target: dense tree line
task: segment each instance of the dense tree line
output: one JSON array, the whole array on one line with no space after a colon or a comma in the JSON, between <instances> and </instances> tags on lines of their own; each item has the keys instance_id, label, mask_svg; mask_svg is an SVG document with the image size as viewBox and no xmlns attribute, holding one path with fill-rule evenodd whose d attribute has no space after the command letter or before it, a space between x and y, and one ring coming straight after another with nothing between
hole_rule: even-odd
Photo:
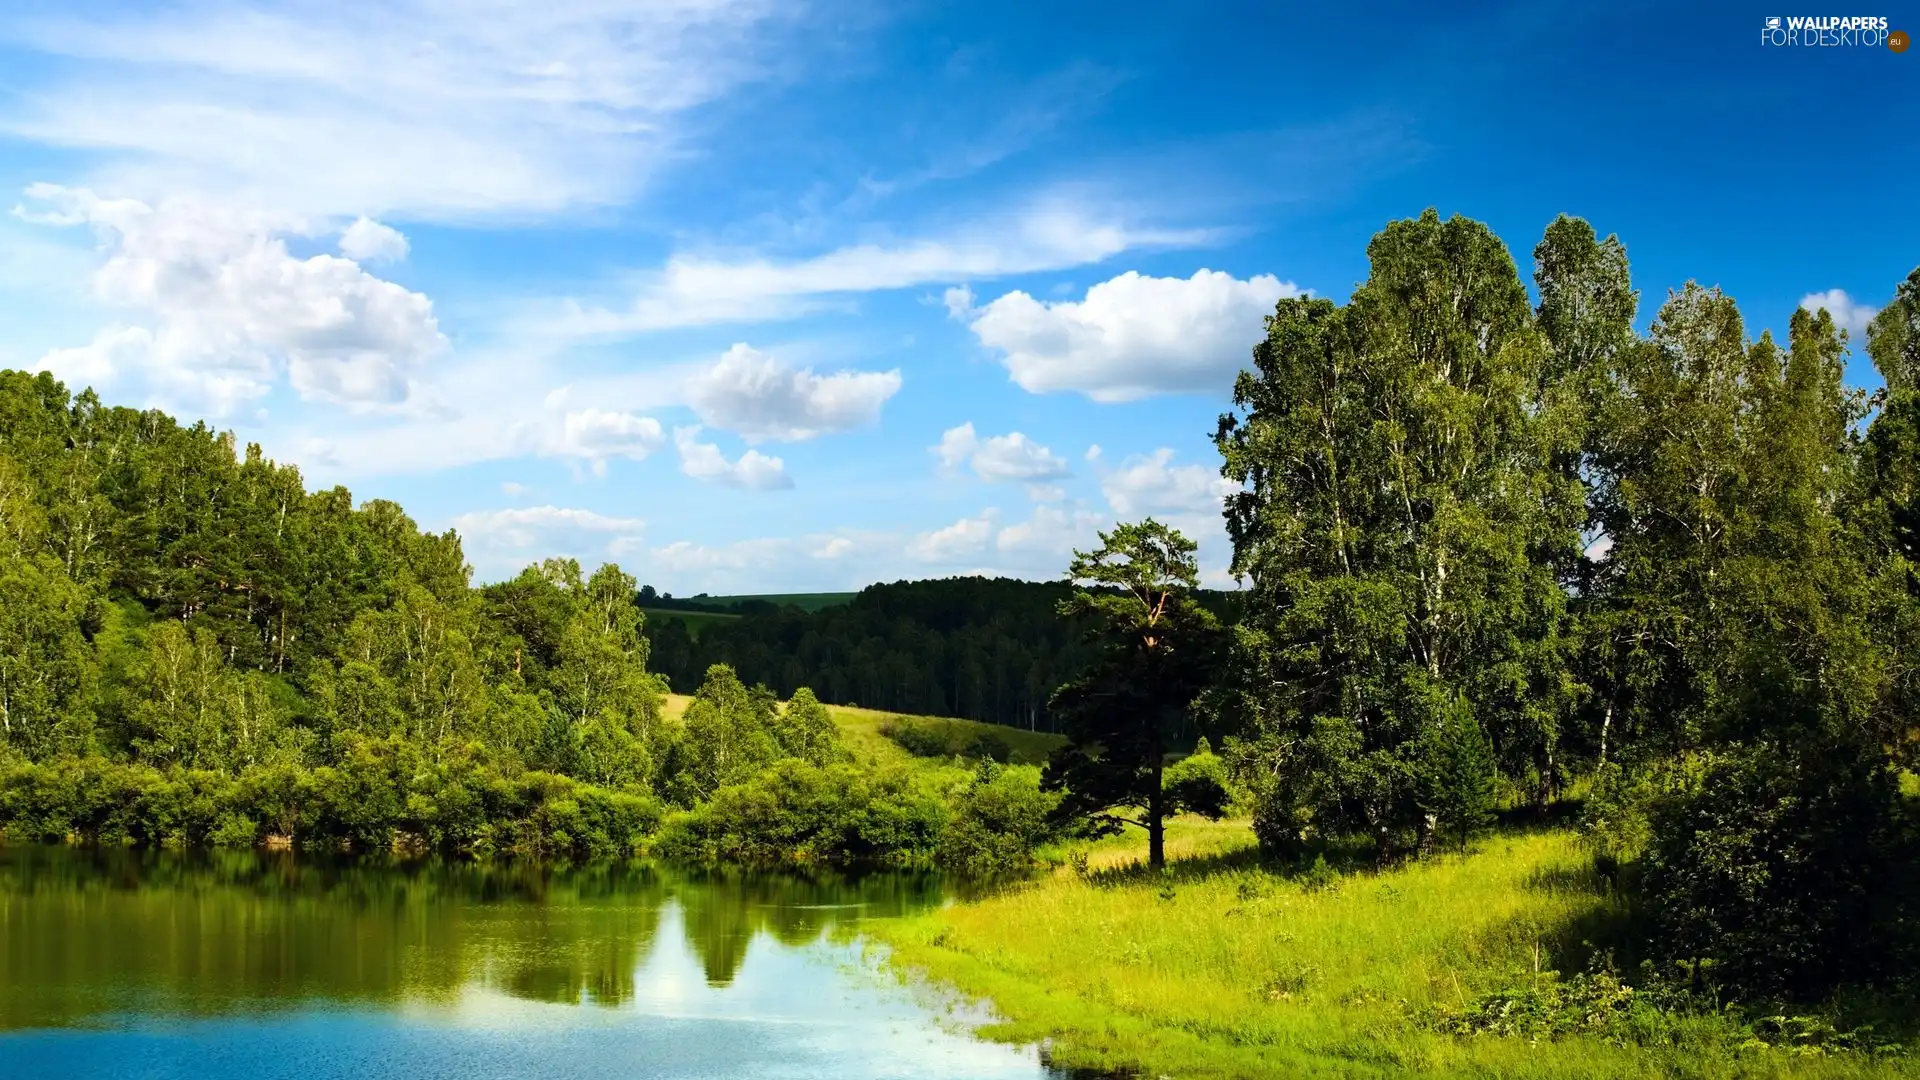
<instances>
[{"instance_id":1,"label":"dense tree line","mask_svg":"<svg viewBox=\"0 0 1920 1080\"><path fill-rule=\"evenodd\" d=\"M1896 965L1912 857L1911 808L1897 787L1920 747L1917 545L1920 527L1920 270L1873 321L1865 344L1887 387L1870 397L1844 384L1847 338L1826 311L1793 311L1785 343L1749 333L1733 298L1691 283L1669 295L1642 334L1624 246L1572 218L1555 221L1534 252L1535 303L1505 246L1482 224L1433 214L1391 224L1370 246L1371 273L1344 306L1317 297L1281 300L1218 428L1225 475L1243 485L1226 508L1237 569L1250 583L1226 675L1208 699L1240 779L1252 789L1256 831L1269 849L1297 853L1339 837L1366 837L1389 859L1483 827L1500 797L1545 806L1574 780L1591 780L1587 819L1608 873L1635 889L1657 954L1688 966L1689 978L1764 993L1810 993Z\"/></svg>"},{"instance_id":2,"label":"dense tree line","mask_svg":"<svg viewBox=\"0 0 1920 1080\"><path fill-rule=\"evenodd\" d=\"M649 628L655 667L676 686L694 685L711 664L727 663L749 681L763 683L784 695L801 686L811 687L824 702L912 714L955 717L1042 731L1061 730L1050 701L1054 692L1091 658L1084 619L1059 615L1059 606L1074 593L1070 584L970 577L872 585L845 604L810 613L751 601L740 618L702 624L697 634L675 618L657 618ZM1230 612L1230 594L1197 590L1197 600L1220 615Z\"/></svg>"},{"instance_id":3,"label":"dense tree line","mask_svg":"<svg viewBox=\"0 0 1920 1080\"><path fill-rule=\"evenodd\" d=\"M666 715L664 678L652 670L635 581L611 563L587 575L574 560L548 560L505 582L473 588L457 534L422 532L394 503L356 504L344 488L308 492L298 472L199 424L186 428L160 412L104 407L90 390L74 397L49 376L0 371L0 824L9 836L165 844L273 842L351 848L604 855L655 845L684 854L842 862L926 862L939 856L941 831L971 804L967 791L938 791L905 772L850 777L836 725L809 689L788 683L779 696L717 664L688 679L697 694L681 718ZM831 790L834 800L793 809L791 792ZM804 846L773 842L771 836L812 836ZM768 791L783 810L761 813ZM1015 774L1037 793L1037 775Z\"/></svg>"}]
</instances>

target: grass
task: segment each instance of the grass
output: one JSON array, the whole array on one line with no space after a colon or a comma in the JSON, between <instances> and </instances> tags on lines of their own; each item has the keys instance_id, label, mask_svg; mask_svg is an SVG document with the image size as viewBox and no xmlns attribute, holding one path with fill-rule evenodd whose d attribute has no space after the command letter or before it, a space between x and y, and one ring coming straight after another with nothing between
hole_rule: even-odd
<instances>
[{"instance_id":1,"label":"grass","mask_svg":"<svg viewBox=\"0 0 1920 1080\"><path fill-rule=\"evenodd\" d=\"M1590 1036L1537 1042L1487 1035L1458 1037L1431 1032L1414 1020L1419 1010L1549 978L1554 945L1608 914L1614 902L1567 830L1539 829L1496 836L1469 855L1447 855L1384 873L1353 872L1320 889L1260 863L1245 823L1180 820L1170 829L1168 875L1147 875L1139 833L1090 846L1082 869L1057 868L1036 882L904 920L868 925L899 968L989 1003L998 1019L980 1032L1009 1042L1047 1042L1055 1064L1074 1068L1143 1070L1145 1076L1186 1078L1446 1075L1500 1077L1916 1076L1914 1066L1850 1055L1810 1057L1767 1048L1737 1048L1722 1020L1682 1021L1678 1046L1616 1046Z\"/></svg>"},{"instance_id":2,"label":"grass","mask_svg":"<svg viewBox=\"0 0 1920 1080\"><path fill-rule=\"evenodd\" d=\"M875 764L899 764L931 768L944 764L912 756L881 732L881 727L887 720L900 718L901 714L854 707L831 705L827 709L839 728L843 742L859 761ZM1062 740L1056 735L962 719L914 716L907 719L946 725L955 725L971 731L990 732L1005 740L1013 748L1016 761L1042 762ZM681 718L692 699L690 695L668 694L664 712L670 717Z\"/></svg>"},{"instance_id":3,"label":"grass","mask_svg":"<svg viewBox=\"0 0 1920 1080\"><path fill-rule=\"evenodd\" d=\"M752 594L704 597L699 602L725 605L749 601L767 601L783 607L792 606L811 613L830 607L841 606L850 602L857 594L853 592L835 592L831 593Z\"/></svg>"}]
</instances>

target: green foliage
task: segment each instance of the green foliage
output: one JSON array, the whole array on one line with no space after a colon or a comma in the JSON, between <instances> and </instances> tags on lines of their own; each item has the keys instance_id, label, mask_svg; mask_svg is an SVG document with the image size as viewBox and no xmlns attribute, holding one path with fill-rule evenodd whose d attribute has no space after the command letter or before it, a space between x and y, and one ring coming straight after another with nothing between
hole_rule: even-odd
<instances>
[{"instance_id":1,"label":"green foliage","mask_svg":"<svg viewBox=\"0 0 1920 1080\"><path fill-rule=\"evenodd\" d=\"M317 849L365 852L424 850L460 855L514 854L589 858L634 854L662 819L657 799L592 787L564 777L535 773L504 775L470 759L428 764L403 742L374 741L357 745L336 765L310 769L284 763L229 773L113 762L98 758L68 758L46 764L20 763L0 771L0 817L8 840L176 846L252 845L269 837Z\"/></svg>"},{"instance_id":2,"label":"green foliage","mask_svg":"<svg viewBox=\"0 0 1920 1080\"><path fill-rule=\"evenodd\" d=\"M1014 759L1014 748L1004 737L992 731L981 730L972 725L947 720L909 717L892 717L880 724L880 732L910 754L928 758L960 758L1006 764Z\"/></svg>"},{"instance_id":3,"label":"green foliage","mask_svg":"<svg viewBox=\"0 0 1920 1080\"><path fill-rule=\"evenodd\" d=\"M97 602L48 557L40 556L0 560L0 745L0 754L38 760L90 751L95 739L90 693L96 674L84 632L97 616Z\"/></svg>"},{"instance_id":4,"label":"green foliage","mask_svg":"<svg viewBox=\"0 0 1920 1080\"><path fill-rule=\"evenodd\" d=\"M989 758L982 761L972 779L952 799L952 818L942 832L936 856L940 864L972 876L993 877L1017 873L1033 865L1035 850L1055 838L1054 814L1061 797L1041 787L1041 770L1031 766L1004 767Z\"/></svg>"},{"instance_id":5,"label":"green foliage","mask_svg":"<svg viewBox=\"0 0 1920 1080\"><path fill-rule=\"evenodd\" d=\"M1709 983L1746 995L1786 995L1798 1000L1813 1000L1837 985L1887 973L1890 922L1897 915L1891 890L1897 870L1914 857L1910 839L1902 834L1897 780L1878 753L1846 745L1768 743L1713 755L1689 785L1656 801L1645 868L1645 894L1652 908L1656 950L1688 964Z\"/></svg>"},{"instance_id":6,"label":"green foliage","mask_svg":"<svg viewBox=\"0 0 1920 1080\"><path fill-rule=\"evenodd\" d=\"M660 606L663 618L651 618L646 630L653 646L650 663L682 693L699 684L711 664L726 663L748 684L763 683L785 698L808 686L823 702L902 714L952 717L1041 732L1060 730L1047 702L1055 689L1086 663L1091 653L1079 622L1057 617L1058 605L1073 592L1069 583L965 577L875 584L854 595L704 598L642 601L643 606ZM1197 590L1195 599L1224 617L1233 594ZM1184 724L1179 734L1183 746L1195 734ZM674 616L683 603L700 614Z\"/></svg>"},{"instance_id":7,"label":"green foliage","mask_svg":"<svg viewBox=\"0 0 1920 1080\"><path fill-rule=\"evenodd\" d=\"M922 789L907 773L896 770L873 771L849 764L816 765L796 759L784 759L747 778L719 787L706 802L668 817L654 849L667 857L690 862L758 865L867 864L902 866L925 864L932 856L949 812L936 794Z\"/></svg>"},{"instance_id":8,"label":"green foliage","mask_svg":"<svg viewBox=\"0 0 1920 1080\"><path fill-rule=\"evenodd\" d=\"M1225 815L1234 799L1233 784L1226 762L1212 751L1203 738L1197 750L1166 767L1163 777L1163 784L1168 802L1186 812L1217 819Z\"/></svg>"},{"instance_id":9,"label":"green foliage","mask_svg":"<svg viewBox=\"0 0 1920 1080\"><path fill-rule=\"evenodd\" d=\"M1196 545L1175 530L1150 518L1138 524L1121 524L1100 534L1101 546L1091 553L1076 551L1069 577L1104 588L1078 592L1062 603L1061 614L1081 621L1096 652L1085 667L1050 699L1069 742L1055 752L1045 768L1045 786L1065 793L1056 812L1063 822L1074 822L1098 835L1115 833L1126 824L1138 824L1149 833L1149 861L1156 869L1164 864L1165 818L1189 810L1217 817L1225 810L1225 790L1193 780L1177 789L1164 784L1166 761L1186 715L1215 674L1222 638L1216 618L1191 595L1197 584Z\"/></svg>"},{"instance_id":10,"label":"green foliage","mask_svg":"<svg viewBox=\"0 0 1920 1080\"><path fill-rule=\"evenodd\" d=\"M1221 417L1217 438L1228 478L1246 487L1228 499L1235 571L1251 579L1230 684L1218 707L1240 729L1232 753L1257 802L1257 826L1270 846L1298 850L1309 830L1370 835L1384 855L1428 836L1436 821L1434 778L1462 766L1462 755L1483 736L1449 729L1477 725L1506 769L1535 774L1543 794L1551 793L1562 719L1577 696L1564 575L1578 558L1582 486L1565 459L1579 447L1580 417L1553 393L1559 354L1535 323L1511 256L1482 224L1427 214L1389 225L1370 245L1371 274L1344 308L1313 297L1282 300L1234 393L1240 413ZM1552 303L1583 311L1578 283L1549 292ZM1569 332L1593 330L1584 316L1571 319ZM1462 805L1448 810L1470 820L1479 810Z\"/></svg>"}]
</instances>

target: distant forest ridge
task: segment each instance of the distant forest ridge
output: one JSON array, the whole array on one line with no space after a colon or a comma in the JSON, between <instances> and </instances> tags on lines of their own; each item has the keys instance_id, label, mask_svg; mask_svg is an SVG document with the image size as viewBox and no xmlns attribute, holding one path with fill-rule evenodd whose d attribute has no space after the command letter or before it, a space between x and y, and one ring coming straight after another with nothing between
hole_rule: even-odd
<instances>
[{"instance_id":1,"label":"distant forest ridge","mask_svg":"<svg viewBox=\"0 0 1920 1080\"><path fill-rule=\"evenodd\" d=\"M1052 693L1084 660L1083 627L1059 617L1057 607L1073 590L1066 581L1038 582L1006 578L958 577L870 585L856 594L794 594L811 600L846 595L844 602L807 611L799 602L778 605L779 596L668 598L649 587L641 588L637 602L648 614L651 665L679 692L698 684L710 664L728 663L747 684L764 683L784 698L800 686L811 687L823 702L916 714L949 716L1040 731L1058 730L1047 705ZM1238 593L1203 590L1199 599L1223 619L1232 621Z\"/></svg>"}]
</instances>

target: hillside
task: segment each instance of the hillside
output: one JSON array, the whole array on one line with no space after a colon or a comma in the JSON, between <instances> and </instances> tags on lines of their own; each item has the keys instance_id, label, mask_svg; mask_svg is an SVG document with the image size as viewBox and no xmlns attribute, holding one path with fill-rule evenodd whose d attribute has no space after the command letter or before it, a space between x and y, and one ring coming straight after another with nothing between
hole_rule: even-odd
<instances>
[{"instance_id":1,"label":"hillside","mask_svg":"<svg viewBox=\"0 0 1920 1080\"><path fill-rule=\"evenodd\" d=\"M877 710L844 706L829 706L829 713L837 726L842 740L860 761L876 764L915 763L931 766L935 763L929 759L916 758L882 732L882 725L890 721L906 720L932 726L956 728L969 735L992 735L1004 740L1013 750L1012 762L1018 764L1040 764L1064 741L1059 735L947 717L908 716ZM681 718L692 699L692 695L674 693L667 695L665 711L669 717Z\"/></svg>"}]
</instances>

